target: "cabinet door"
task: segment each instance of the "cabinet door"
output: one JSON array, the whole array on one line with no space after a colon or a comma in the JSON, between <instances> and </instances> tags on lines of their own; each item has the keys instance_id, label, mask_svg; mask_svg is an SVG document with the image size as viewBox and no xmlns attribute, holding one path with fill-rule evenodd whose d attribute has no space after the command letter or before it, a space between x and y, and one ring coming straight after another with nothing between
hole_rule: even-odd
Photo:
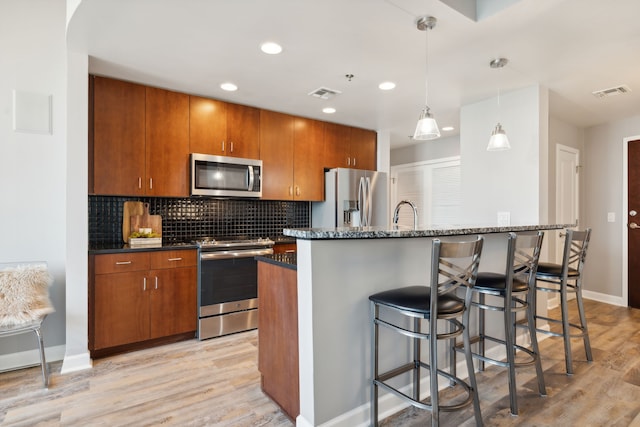
<instances>
[{"instance_id":1,"label":"cabinet door","mask_svg":"<svg viewBox=\"0 0 640 427\"><path fill-rule=\"evenodd\" d=\"M140 272L129 272L127 273L101 274L95 275L95 310L94 314L95 334L94 345L96 350L145 340L149 338L150 329L149 318L149 284L144 274Z\"/></svg>"},{"instance_id":2,"label":"cabinet door","mask_svg":"<svg viewBox=\"0 0 640 427\"><path fill-rule=\"evenodd\" d=\"M227 138L226 155L245 158L258 159L260 155L260 110L256 108L235 104L228 103L227 106Z\"/></svg>"},{"instance_id":3,"label":"cabinet door","mask_svg":"<svg viewBox=\"0 0 640 427\"><path fill-rule=\"evenodd\" d=\"M351 131L350 143L351 161L351 167L358 169L376 170L376 156L377 136L376 132L368 130L356 128L352 128Z\"/></svg>"},{"instance_id":4,"label":"cabinet door","mask_svg":"<svg viewBox=\"0 0 640 427\"><path fill-rule=\"evenodd\" d=\"M152 196L189 197L189 96L185 94L154 88L147 87L146 100L146 194Z\"/></svg>"},{"instance_id":5,"label":"cabinet door","mask_svg":"<svg viewBox=\"0 0 640 427\"><path fill-rule=\"evenodd\" d=\"M329 168L333 168L342 167L340 168L350 167L350 154L349 150L350 140L350 127L345 126L332 123L325 123L324 143L324 167Z\"/></svg>"},{"instance_id":6,"label":"cabinet door","mask_svg":"<svg viewBox=\"0 0 640 427\"><path fill-rule=\"evenodd\" d=\"M105 195L141 195L145 193L143 184L145 167L145 86L99 77L93 77L93 155L91 161L93 168L93 193Z\"/></svg>"},{"instance_id":7,"label":"cabinet door","mask_svg":"<svg viewBox=\"0 0 640 427\"><path fill-rule=\"evenodd\" d=\"M223 155L227 137L227 104L221 101L194 96L189 96L189 138L190 152L215 155Z\"/></svg>"},{"instance_id":8,"label":"cabinet door","mask_svg":"<svg viewBox=\"0 0 640 427\"><path fill-rule=\"evenodd\" d=\"M260 121L260 157L263 162L262 181L263 185L262 192L262 199L283 200L291 200L293 196L293 129L294 117L288 115L271 111L261 110Z\"/></svg>"},{"instance_id":9,"label":"cabinet door","mask_svg":"<svg viewBox=\"0 0 640 427\"><path fill-rule=\"evenodd\" d=\"M324 123L314 120L296 117L294 123L294 157L293 161L294 173L294 200L315 201L319 201L324 200L324 172L322 159L324 154Z\"/></svg>"},{"instance_id":10,"label":"cabinet door","mask_svg":"<svg viewBox=\"0 0 640 427\"><path fill-rule=\"evenodd\" d=\"M185 267L160 270L152 270L149 275L150 279L151 293L150 338L158 338L196 330L197 308L197 267Z\"/></svg>"}]
</instances>

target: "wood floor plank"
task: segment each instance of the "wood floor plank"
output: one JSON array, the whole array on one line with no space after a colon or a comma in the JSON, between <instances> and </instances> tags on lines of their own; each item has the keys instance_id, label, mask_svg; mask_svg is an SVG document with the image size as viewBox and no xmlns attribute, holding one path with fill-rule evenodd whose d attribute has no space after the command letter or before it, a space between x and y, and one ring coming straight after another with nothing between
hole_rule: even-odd
<instances>
[{"instance_id":1,"label":"wood floor plank","mask_svg":"<svg viewBox=\"0 0 640 427\"><path fill-rule=\"evenodd\" d=\"M38 367L0 373L0 426L205 426L238 427L258 426L289 427L294 425L260 389L260 377L257 367L257 331L248 332L204 341L187 341L96 360L93 369L60 375L60 363L52 364L51 387L43 390ZM572 339L575 375L565 375L563 346L560 339L548 337L540 342L548 397L539 397L534 368L517 370L519 417L510 416L506 374L504 369L492 366L477 375L483 418L486 426L614 426L640 426L640 311L591 301L585 301L594 358L594 363L588 363L580 339ZM430 426L429 414L421 410L408 409L385 420L383 426ZM475 426L472 409L463 411L442 414L441 424L447 426Z\"/></svg>"}]
</instances>

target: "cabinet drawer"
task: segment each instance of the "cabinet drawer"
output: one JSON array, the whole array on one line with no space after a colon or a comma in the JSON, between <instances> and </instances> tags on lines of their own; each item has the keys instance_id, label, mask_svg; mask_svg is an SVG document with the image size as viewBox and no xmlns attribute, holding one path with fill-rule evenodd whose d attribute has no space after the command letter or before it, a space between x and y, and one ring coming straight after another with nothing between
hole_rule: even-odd
<instances>
[{"instance_id":1,"label":"cabinet drawer","mask_svg":"<svg viewBox=\"0 0 640 427\"><path fill-rule=\"evenodd\" d=\"M95 255L95 274L103 274L127 272L145 270L149 270L149 253L145 252L141 253L131 253L113 254Z\"/></svg>"},{"instance_id":2,"label":"cabinet drawer","mask_svg":"<svg viewBox=\"0 0 640 427\"><path fill-rule=\"evenodd\" d=\"M150 253L150 269L161 269L192 266L197 266L197 250L171 250L169 251L159 251Z\"/></svg>"}]
</instances>

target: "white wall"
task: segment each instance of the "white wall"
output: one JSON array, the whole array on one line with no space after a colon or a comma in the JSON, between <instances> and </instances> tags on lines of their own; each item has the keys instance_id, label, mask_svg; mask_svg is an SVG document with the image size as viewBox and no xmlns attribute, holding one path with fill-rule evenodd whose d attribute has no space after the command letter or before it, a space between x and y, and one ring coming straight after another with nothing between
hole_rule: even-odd
<instances>
[{"instance_id":1,"label":"white wall","mask_svg":"<svg viewBox=\"0 0 640 427\"><path fill-rule=\"evenodd\" d=\"M390 161L392 166L417 162L433 160L442 158L457 157L460 153L459 136L452 136L450 137L442 137L436 140L421 142L417 142L398 148L392 150L390 156Z\"/></svg>"},{"instance_id":2,"label":"white wall","mask_svg":"<svg viewBox=\"0 0 640 427\"><path fill-rule=\"evenodd\" d=\"M547 90L537 85L503 94L500 99L501 107L499 113L495 98L461 107L460 147L463 211L471 224L495 224L497 220L497 212L510 212L511 224L535 224L546 221L546 195L541 189L547 188L546 178L548 139L548 113ZM489 138L499 118L509 138L511 149L506 151L488 152L486 148Z\"/></svg>"},{"instance_id":3,"label":"white wall","mask_svg":"<svg viewBox=\"0 0 640 427\"><path fill-rule=\"evenodd\" d=\"M626 220L626 212L622 210L624 197L623 190L623 138L640 135L640 114L627 119L589 128L585 132L582 182L585 188L584 196L584 225L593 228L585 269L584 287L586 291L609 295L622 298L622 265L622 241L623 226L621 222ZM607 212L615 212L616 222L611 223L607 222ZM623 305L628 302L620 300Z\"/></svg>"},{"instance_id":4,"label":"white wall","mask_svg":"<svg viewBox=\"0 0 640 427\"><path fill-rule=\"evenodd\" d=\"M67 148L66 81L67 76L66 57L65 22L66 5L64 0L3 0L0 18L0 129L0 197L4 206L0 213L0 262L35 260L47 261L55 281L50 294L57 312L48 317L44 324L44 336L48 360L60 359L64 353L65 331L66 185ZM41 134L14 132L12 128L12 93L14 89L52 96L52 134ZM34 336L23 336L4 338L0 347L0 369L37 362L37 353L30 350L38 348Z\"/></svg>"}]
</instances>

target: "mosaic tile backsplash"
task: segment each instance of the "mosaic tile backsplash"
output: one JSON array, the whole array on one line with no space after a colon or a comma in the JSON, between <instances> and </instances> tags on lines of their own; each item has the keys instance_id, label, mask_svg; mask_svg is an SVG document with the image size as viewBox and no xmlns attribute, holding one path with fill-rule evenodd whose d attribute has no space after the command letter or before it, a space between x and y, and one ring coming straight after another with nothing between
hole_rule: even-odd
<instances>
[{"instance_id":1,"label":"mosaic tile backsplash","mask_svg":"<svg viewBox=\"0 0 640 427\"><path fill-rule=\"evenodd\" d=\"M138 198L110 196L89 196L89 245L109 244L121 242L123 207L125 201L141 201L149 204L149 214L154 215L161 215L163 241L171 243L189 242L195 239L208 236L219 238L246 238L269 237L276 239L282 237L282 228L302 228L310 226L310 202L247 200L222 200L206 198Z\"/></svg>"}]
</instances>

